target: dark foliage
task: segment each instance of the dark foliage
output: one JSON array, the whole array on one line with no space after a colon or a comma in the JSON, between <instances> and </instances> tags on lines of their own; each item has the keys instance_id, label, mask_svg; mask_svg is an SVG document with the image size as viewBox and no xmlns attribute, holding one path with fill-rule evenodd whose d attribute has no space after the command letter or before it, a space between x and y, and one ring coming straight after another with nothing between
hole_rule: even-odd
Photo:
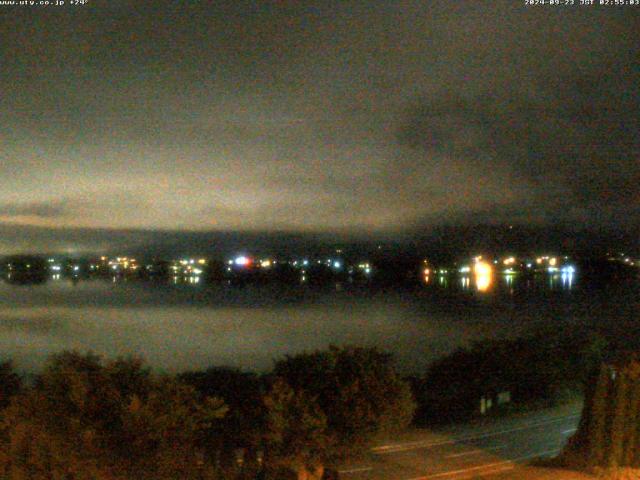
<instances>
[{"instance_id":1,"label":"dark foliage","mask_svg":"<svg viewBox=\"0 0 640 480\"><path fill-rule=\"evenodd\" d=\"M19 375L15 372L11 361L8 361L0 363L0 410L6 407L13 396L19 393L22 387L22 381Z\"/></svg>"},{"instance_id":2,"label":"dark foliage","mask_svg":"<svg viewBox=\"0 0 640 480\"><path fill-rule=\"evenodd\" d=\"M187 372L179 376L180 380L194 387L199 394L201 398L214 397L222 399L229 409L226 416L215 424L209 433L210 443L217 443L226 449L254 447L258 445L261 433L264 427L264 409L262 403L262 380L254 374L243 372L234 368L214 367L205 371Z\"/></svg>"},{"instance_id":3,"label":"dark foliage","mask_svg":"<svg viewBox=\"0 0 640 480\"><path fill-rule=\"evenodd\" d=\"M418 417L421 421L444 422L466 417L478 412L481 397L495 399L500 392L510 392L512 402L551 401L562 388L569 387L581 388L589 373L601 360L605 344L597 335L574 334L568 335L545 331L525 338L502 340L492 340L478 343L467 349L461 349L434 363L428 370L423 381L415 386L420 408Z\"/></svg>"},{"instance_id":4,"label":"dark foliage","mask_svg":"<svg viewBox=\"0 0 640 480\"><path fill-rule=\"evenodd\" d=\"M343 348L331 347L329 350L289 357L277 363L273 374L284 379L296 391L302 391L315 398L327 419L327 427L330 433L335 436L338 449L344 452L361 448L378 435L404 428L411 422L415 409L415 405L409 385L400 378L394 369L391 356L372 348L347 347Z\"/></svg>"},{"instance_id":5,"label":"dark foliage","mask_svg":"<svg viewBox=\"0 0 640 480\"><path fill-rule=\"evenodd\" d=\"M221 400L210 398L199 401L193 388L168 377L155 377L136 359L105 362L96 355L65 352L52 357L33 387L24 389L2 413L0 424L0 478L25 479L140 479L205 478L216 478L212 468L202 458L203 433L226 412Z\"/></svg>"}]
</instances>

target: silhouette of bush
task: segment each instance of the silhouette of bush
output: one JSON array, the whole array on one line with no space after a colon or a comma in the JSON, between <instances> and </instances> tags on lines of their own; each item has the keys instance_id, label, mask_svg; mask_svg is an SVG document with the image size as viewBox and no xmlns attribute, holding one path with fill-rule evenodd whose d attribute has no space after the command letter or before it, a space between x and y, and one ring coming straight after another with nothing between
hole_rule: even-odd
<instances>
[{"instance_id":1,"label":"silhouette of bush","mask_svg":"<svg viewBox=\"0 0 640 480\"><path fill-rule=\"evenodd\" d=\"M381 352L374 348L343 347L331 347L327 350L291 356L277 363L274 370L275 375L284 379L296 392L301 391L310 397L315 399L326 416L328 432L336 438L336 450L340 452L356 451L365 447L376 437L382 434L402 430L412 421L415 410L415 404L410 387L395 371L391 355Z\"/></svg>"},{"instance_id":2,"label":"silhouette of bush","mask_svg":"<svg viewBox=\"0 0 640 480\"><path fill-rule=\"evenodd\" d=\"M327 418L314 398L310 397L302 390L295 391L281 378L276 378L265 395L264 402L266 413L264 440L269 450L269 464L271 468L295 471L299 478L314 478L318 471L322 471L323 467L329 456L329 451L334 441L327 428Z\"/></svg>"},{"instance_id":3,"label":"silhouette of bush","mask_svg":"<svg viewBox=\"0 0 640 480\"><path fill-rule=\"evenodd\" d=\"M9 403L12 397L20 391L22 387L22 381L19 375L15 372L11 361L7 361L0 363L0 409L5 408Z\"/></svg>"},{"instance_id":4,"label":"silhouette of bush","mask_svg":"<svg viewBox=\"0 0 640 480\"><path fill-rule=\"evenodd\" d=\"M568 387L581 389L589 374L602 358L605 343L598 336L581 334L567 334L545 331L517 339L489 340L477 343L469 348L460 349L432 364L427 371L423 381L416 384L415 388L420 407L418 417L422 420L446 422L470 416L478 411L481 397L495 398L499 392L509 391L513 402L551 402Z\"/></svg>"},{"instance_id":5,"label":"silhouette of bush","mask_svg":"<svg viewBox=\"0 0 640 480\"><path fill-rule=\"evenodd\" d=\"M218 367L213 367L203 371L186 372L178 376L179 380L193 387L201 398L214 397L222 399L229 409L225 417L214 423L207 435L209 445L217 444L215 448L229 452L236 448L258 448L264 426L264 407L262 401L262 381L257 375L232 368Z\"/></svg>"},{"instance_id":6,"label":"silhouette of bush","mask_svg":"<svg viewBox=\"0 0 640 480\"><path fill-rule=\"evenodd\" d=\"M0 478L59 479L113 479L214 478L212 470L202 459L202 433L224 414L225 408L220 399L208 398L200 401L194 389L171 378L152 376L139 360L119 360L105 363L96 355L65 352L50 358L43 372L32 387L15 396L3 413L0 427Z\"/></svg>"}]
</instances>

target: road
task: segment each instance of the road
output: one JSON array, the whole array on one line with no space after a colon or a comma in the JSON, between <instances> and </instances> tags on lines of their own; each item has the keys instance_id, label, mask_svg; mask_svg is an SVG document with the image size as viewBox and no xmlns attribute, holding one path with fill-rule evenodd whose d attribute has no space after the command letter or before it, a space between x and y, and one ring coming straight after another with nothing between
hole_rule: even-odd
<instances>
[{"instance_id":1,"label":"road","mask_svg":"<svg viewBox=\"0 0 640 480\"><path fill-rule=\"evenodd\" d=\"M453 480L484 478L523 478L518 472L522 465L534 458L552 456L558 453L575 430L579 420L580 406L576 404L562 408L542 411L510 418L489 420L475 425L465 425L438 431L415 430L378 445L372 449L366 457L360 461L341 466L340 470L341 478L352 480Z\"/></svg>"}]
</instances>

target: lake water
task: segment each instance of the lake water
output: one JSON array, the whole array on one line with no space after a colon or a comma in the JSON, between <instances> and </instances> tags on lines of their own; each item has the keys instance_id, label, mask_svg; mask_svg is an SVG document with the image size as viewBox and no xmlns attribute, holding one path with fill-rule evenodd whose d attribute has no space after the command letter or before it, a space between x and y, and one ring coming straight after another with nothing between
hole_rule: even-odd
<instances>
[{"instance_id":1,"label":"lake water","mask_svg":"<svg viewBox=\"0 0 640 480\"><path fill-rule=\"evenodd\" d=\"M319 289L304 285L287 287L157 283L137 281L86 280L74 283L63 279L39 285L18 286L0 282L0 356L13 359L20 371L33 372L40 368L48 355L65 349L88 350L108 356L140 355L156 370L170 372L224 365L259 371L269 370L274 361L288 354L324 348L331 344L374 346L394 353L399 367L404 373L421 373L431 361L459 347L484 338L517 335L545 325L571 329L596 327L612 339L633 343L640 338L640 282L636 279L608 286L595 286L577 276L568 278L543 276L533 279L499 277L487 288L456 276L446 280L434 279L417 289L380 291L351 287Z\"/></svg>"}]
</instances>

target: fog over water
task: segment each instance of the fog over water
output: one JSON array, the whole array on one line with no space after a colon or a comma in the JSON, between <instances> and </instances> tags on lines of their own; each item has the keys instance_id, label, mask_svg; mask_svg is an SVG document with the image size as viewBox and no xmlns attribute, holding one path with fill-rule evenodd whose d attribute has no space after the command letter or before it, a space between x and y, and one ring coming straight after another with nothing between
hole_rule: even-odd
<instances>
[{"instance_id":1,"label":"fog over water","mask_svg":"<svg viewBox=\"0 0 640 480\"><path fill-rule=\"evenodd\" d=\"M96 280L73 282L66 280L50 281L41 285L18 286L0 282L0 356L13 359L19 371L38 372L48 355L65 349L88 350L108 356L132 355L141 356L156 370L170 372L224 365L265 372L283 355L324 348L331 344L375 346L393 353L403 373L421 374L430 362L456 348L484 338L517 335L547 325L570 330L595 328L611 338L631 342L639 338L640 292L637 280L610 286L593 286L579 278L553 280L546 277L536 279L497 279L491 289L480 293L473 284L457 278L410 290L374 291L352 287L319 289L307 286L289 287L169 284Z\"/></svg>"}]
</instances>

